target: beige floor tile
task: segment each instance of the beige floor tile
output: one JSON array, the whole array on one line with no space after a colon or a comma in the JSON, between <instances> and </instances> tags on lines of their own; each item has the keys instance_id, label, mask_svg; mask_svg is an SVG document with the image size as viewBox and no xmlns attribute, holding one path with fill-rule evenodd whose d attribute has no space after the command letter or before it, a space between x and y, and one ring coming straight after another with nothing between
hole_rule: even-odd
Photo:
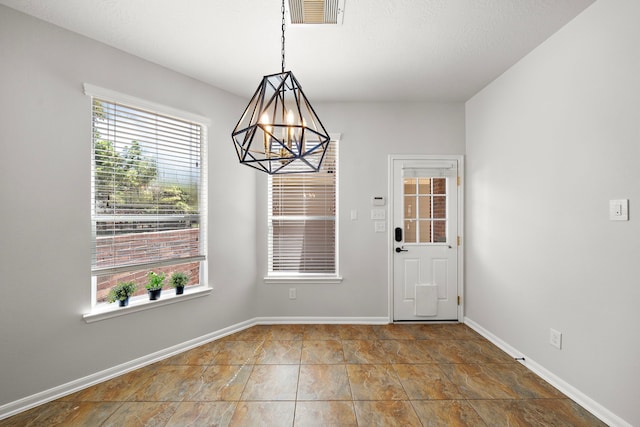
<instances>
[{"instance_id":1,"label":"beige floor tile","mask_svg":"<svg viewBox=\"0 0 640 427\"><path fill-rule=\"evenodd\" d=\"M300 401L296 403L294 427L357 427L356 417L352 401Z\"/></svg>"},{"instance_id":2,"label":"beige floor tile","mask_svg":"<svg viewBox=\"0 0 640 427\"><path fill-rule=\"evenodd\" d=\"M191 390L202 382L202 375L207 368L206 366L190 365L166 365L158 368L153 376L130 397L130 400L147 402L172 401L182 401L186 396L190 394Z\"/></svg>"},{"instance_id":3,"label":"beige floor tile","mask_svg":"<svg viewBox=\"0 0 640 427\"><path fill-rule=\"evenodd\" d=\"M562 398L563 394L533 373L517 363L508 363L506 364L439 364L439 366L447 376L458 388L467 399L505 399Z\"/></svg>"},{"instance_id":4,"label":"beige floor tile","mask_svg":"<svg viewBox=\"0 0 640 427\"><path fill-rule=\"evenodd\" d=\"M282 402L267 401L263 402L238 402L236 409L229 425L231 427L291 427L293 423L295 408L295 402Z\"/></svg>"},{"instance_id":5,"label":"beige floor tile","mask_svg":"<svg viewBox=\"0 0 640 427\"><path fill-rule=\"evenodd\" d=\"M340 364L345 362L343 350L342 342L338 340L306 340L302 344L301 364Z\"/></svg>"},{"instance_id":6,"label":"beige floor tile","mask_svg":"<svg viewBox=\"0 0 640 427\"><path fill-rule=\"evenodd\" d=\"M281 325L273 325L270 327L271 333L271 339L276 340L302 340L304 335L305 325L293 324L295 325L288 325L285 324Z\"/></svg>"},{"instance_id":7,"label":"beige floor tile","mask_svg":"<svg viewBox=\"0 0 640 427\"><path fill-rule=\"evenodd\" d=\"M410 402L406 401L355 401L354 405L358 423L359 426L376 427L423 427L415 412Z\"/></svg>"},{"instance_id":8,"label":"beige floor tile","mask_svg":"<svg viewBox=\"0 0 640 427\"><path fill-rule=\"evenodd\" d=\"M469 363L517 363L514 358L494 345L485 340L462 340L460 341L471 353ZM471 360L476 360L476 362L471 362Z\"/></svg>"},{"instance_id":9,"label":"beige floor tile","mask_svg":"<svg viewBox=\"0 0 640 427\"><path fill-rule=\"evenodd\" d=\"M426 350L414 340L405 340L387 339L379 341L379 342L388 360L392 363L433 363L434 361Z\"/></svg>"},{"instance_id":10,"label":"beige floor tile","mask_svg":"<svg viewBox=\"0 0 640 427\"><path fill-rule=\"evenodd\" d=\"M88 388L73 395L69 398L75 401L123 401L130 400L131 396L140 388L154 378L158 365L151 367L147 367L136 370Z\"/></svg>"},{"instance_id":11,"label":"beige floor tile","mask_svg":"<svg viewBox=\"0 0 640 427\"><path fill-rule=\"evenodd\" d=\"M374 325L341 325L339 332L340 338L343 340L367 340L378 339L374 331Z\"/></svg>"},{"instance_id":12,"label":"beige floor tile","mask_svg":"<svg viewBox=\"0 0 640 427\"><path fill-rule=\"evenodd\" d=\"M176 365L208 365L212 363L215 355L219 350L219 346L209 344L204 345L196 348L179 354L165 360L163 364Z\"/></svg>"},{"instance_id":13,"label":"beige floor tile","mask_svg":"<svg viewBox=\"0 0 640 427\"><path fill-rule=\"evenodd\" d=\"M351 400L352 398L348 374L345 365L302 365L300 369L297 396L297 400Z\"/></svg>"},{"instance_id":14,"label":"beige floor tile","mask_svg":"<svg viewBox=\"0 0 640 427\"><path fill-rule=\"evenodd\" d=\"M526 400L470 400L469 403L485 421L487 425L532 426L554 426L572 427L576 426L589 427L603 427L607 425L569 399L528 399Z\"/></svg>"},{"instance_id":15,"label":"beige floor tile","mask_svg":"<svg viewBox=\"0 0 640 427\"><path fill-rule=\"evenodd\" d=\"M446 340L418 340L416 345L422 350L427 353L438 363L516 363L511 357L494 346L482 340L458 340L448 339Z\"/></svg>"},{"instance_id":16,"label":"beige floor tile","mask_svg":"<svg viewBox=\"0 0 640 427\"><path fill-rule=\"evenodd\" d=\"M165 426L180 404L177 402L124 402L100 427L120 427L125 426L129 427L146 426Z\"/></svg>"},{"instance_id":17,"label":"beige floor tile","mask_svg":"<svg viewBox=\"0 0 640 427\"><path fill-rule=\"evenodd\" d=\"M0 420L0 427L34 427L60 425L71 426L79 426L100 425L110 417L122 404L122 402L69 402L57 401L28 410L13 417L4 420Z\"/></svg>"},{"instance_id":18,"label":"beige floor tile","mask_svg":"<svg viewBox=\"0 0 640 427\"><path fill-rule=\"evenodd\" d=\"M215 355L212 361L212 364L219 364L223 365L236 364L242 365L255 363L255 361L262 348L264 341L224 341L219 345L219 350Z\"/></svg>"},{"instance_id":19,"label":"beige floor tile","mask_svg":"<svg viewBox=\"0 0 640 427\"><path fill-rule=\"evenodd\" d=\"M263 344L255 361L256 364L299 364L301 357L302 341L288 340L279 340L277 341L268 341Z\"/></svg>"},{"instance_id":20,"label":"beige floor tile","mask_svg":"<svg viewBox=\"0 0 640 427\"><path fill-rule=\"evenodd\" d=\"M298 380L299 365L255 365L248 380L241 397L242 401L260 400L267 401L290 400L295 400Z\"/></svg>"},{"instance_id":21,"label":"beige floor tile","mask_svg":"<svg viewBox=\"0 0 640 427\"><path fill-rule=\"evenodd\" d=\"M396 373L391 365L366 365L346 365L352 394L354 400L408 400L408 397Z\"/></svg>"},{"instance_id":22,"label":"beige floor tile","mask_svg":"<svg viewBox=\"0 0 640 427\"><path fill-rule=\"evenodd\" d=\"M242 365L213 365L208 367L200 377L198 382L194 382L188 390L184 397L184 401L235 401L239 400L252 370L252 366Z\"/></svg>"},{"instance_id":23,"label":"beige floor tile","mask_svg":"<svg viewBox=\"0 0 640 427\"><path fill-rule=\"evenodd\" d=\"M394 364L393 367L410 400L445 399L461 399L464 397L458 389L455 384L451 382L437 364Z\"/></svg>"},{"instance_id":24,"label":"beige floor tile","mask_svg":"<svg viewBox=\"0 0 640 427\"><path fill-rule=\"evenodd\" d=\"M424 427L436 427L465 426L482 427L487 425L474 409L464 400L424 400L422 401L413 401L411 402L418 416ZM500 425L512 425L510 424L497 424Z\"/></svg>"},{"instance_id":25,"label":"beige floor tile","mask_svg":"<svg viewBox=\"0 0 640 427\"><path fill-rule=\"evenodd\" d=\"M466 355L470 352L462 345L460 340L445 339L447 340L427 340L417 341L417 346L430 355L433 360L438 363L467 363Z\"/></svg>"},{"instance_id":26,"label":"beige floor tile","mask_svg":"<svg viewBox=\"0 0 640 427\"><path fill-rule=\"evenodd\" d=\"M379 340L343 340L343 351L346 363L355 364L384 364L390 361Z\"/></svg>"},{"instance_id":27,"label":"beige floor tile","mask_svg":"<svg viewBox=\"0 0 640 427\"><path fill-rule=\"evenodd\" d=\"M181 402L175 412L171 417L165 427L192 427L206 426L227 427L230 423L232 417L236 408L237 402Z\"/></svg>"},{"instance_id":28,"label":"beige floor tile","mask_svg":"<svg viewBox=\"0 0 640 427\"><path fill-rule=\"evenodd\" d=\"M388 325L374 325L372 328L377 338L384 340L390 339L399 340L412 340L416 338L409 329L402 325L392 324Z\"/></svg>"},{"instance_id":29,"label":"beige floor tile","mask_svg":"<svg viewBox=\"0 0 640 427\"><path fill-rule=\"evenodd\" d=\"M256 325L226 337L225 340L240 341L263 341L272 338L272 327L268 325Z\"/></svg>"},{"instance_id":30,"label":"beige floor tile","mask_svg":"<svg viewBox=\"0 0 640 427\"><path fill-rule=\"evenodd\" d=\"M467 326L463 324L425 324L417 325L420 332L417 332L422 335L422 339L484 339L484 338ZM416 330L414 327L414 334Z\"/></svg>"},{"instance_id":31,"label":"beige floor tile","mask_svg":"<svg viewBox=\"0 0 640 427\"><path fill-rule=\"evenodd\" d=\"M333 340L340 339L340 325L326 324L319 324L315 325L305 325L303 337L304 340Z\"/></svg>"}]
</instances>

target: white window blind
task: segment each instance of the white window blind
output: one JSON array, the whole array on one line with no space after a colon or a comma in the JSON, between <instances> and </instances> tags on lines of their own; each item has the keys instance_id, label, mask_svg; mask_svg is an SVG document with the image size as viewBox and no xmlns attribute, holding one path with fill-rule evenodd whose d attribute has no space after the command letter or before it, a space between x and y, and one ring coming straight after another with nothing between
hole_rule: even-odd
<instances>
[{"instance_id":1,"label":"white window blind","mask_svg":"<svg viewBox=\"0 0 640 427\"><path fill-rule=\"evenodd\" d=\"M147 270L153 267L205 260L205 253L201 235L202 155L201 145L205 128L201 124L168 116L103 99L92 97L93 138L92 185L92 275L100 276L129 271Z\"/></svg>"},{"instance_id":2,"label":"white window blind","mask_svg":"<svg viewBox=\"0 0 640 427\"><path fill-rule=\"evenodd\" d=\"M274 175L269 175L268 206L268 275L337 275L336 245L337 229L336 217L337 205L337 142L331 141L320 171L316 173L309 173Z\"/></svg>"}]
</instances>

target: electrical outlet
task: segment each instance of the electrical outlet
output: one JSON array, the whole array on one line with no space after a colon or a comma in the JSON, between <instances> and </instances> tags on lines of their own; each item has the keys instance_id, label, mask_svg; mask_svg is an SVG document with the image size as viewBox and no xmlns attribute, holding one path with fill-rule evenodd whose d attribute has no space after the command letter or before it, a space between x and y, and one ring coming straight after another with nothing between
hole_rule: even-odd
<instances>
[{"instance_id":1,"label":"electrical outlet","mask_svg":"<svg viewBox=\"0 0 640 427\"><path fill-rule=\"evenodd\" d=\"M558 331L551 328L550 331L549 341L551 345L559 349L561 349L562 343L562 333Z\"/></svg>"},{"instance_id":2,"label":"electrical outlet","mask_svg":"<svg viewBox=\"0 0 640 427\"><path fill-rule=\"evenodd\" d=\"M296 299L296 288L290 288L289 291L289 299Z\"/></svg>"}]
</instances>

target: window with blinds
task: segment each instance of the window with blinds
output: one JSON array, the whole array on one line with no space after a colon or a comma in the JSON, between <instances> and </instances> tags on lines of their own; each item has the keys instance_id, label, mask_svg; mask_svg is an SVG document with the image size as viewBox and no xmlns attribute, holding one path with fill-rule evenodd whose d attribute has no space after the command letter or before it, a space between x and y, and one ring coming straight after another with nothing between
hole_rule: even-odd
<instances>
[{"instance_id":1,"label":"window with blinds","mask_svg":"<svg viewBox=\"0 0 640 427\"><path fill-rule=\"evenodd\" d=\"M135 281L138 285L138 294L145 293L148 271L165 272L168 279L172 272L186 272L190 278L188 286L200 283L201 269L205 254L202 223L203 191L202 143L205 127L200 124L100 98L92 97L92 232L92 275L95 279L95 302L103 302L110 288L118 282Z\"/></svg>"},{"instance_id":2,"label":"window with blinds","mask_svg":"<svg viewBox=\"0 0 640 427\"><path fill-rule=\"evenodd\" d=\"M337 223L336 219L337 205L337 142L331 141L320 171L316 173L309 173L274 175L269 175L268 201L268 274L273 276L280 275L320 275L335 276L337 272Z\"/></svg>"}]
</instances>

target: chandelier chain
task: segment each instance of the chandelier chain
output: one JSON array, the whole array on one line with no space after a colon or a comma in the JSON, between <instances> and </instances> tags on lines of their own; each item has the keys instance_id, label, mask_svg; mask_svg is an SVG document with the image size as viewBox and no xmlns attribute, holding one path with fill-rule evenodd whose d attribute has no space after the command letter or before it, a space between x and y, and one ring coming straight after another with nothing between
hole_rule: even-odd
<instances>
[{"instance_id":1,"label":"chandelier chain","mask_svg":"<svg viewBox=\"0 0 640 427\"><path fill-rule=\"evenodd\" d=\"M281 27L282 31L281 42L281 70L283 74L285 70L285 2L286 1L282 0L281 12L282 16L282 20Z\"/></svg>"}]
</instances>

